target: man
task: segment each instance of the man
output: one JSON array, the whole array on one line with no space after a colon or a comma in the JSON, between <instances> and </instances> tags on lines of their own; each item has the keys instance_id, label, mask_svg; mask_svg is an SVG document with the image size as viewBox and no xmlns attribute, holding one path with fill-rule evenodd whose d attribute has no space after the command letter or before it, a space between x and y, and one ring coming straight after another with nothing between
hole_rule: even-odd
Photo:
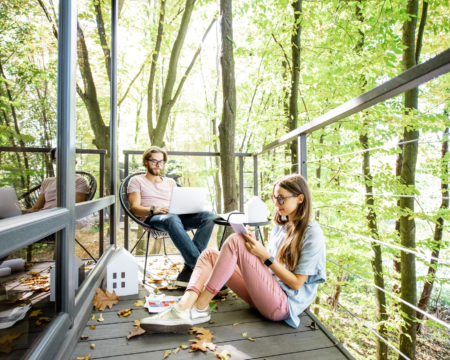
<instances>
[{"instance_id":1,"label":"man","mask_svg":"<svg viewBox=\"0 0 450 360\"><path fill-rule=\"evenodd\" d=\"M57 203L56 194L57 194L56 183L56 177L50 177L43 180L39 189L40 193L39 197L31 208L22 210L22 213L26 214L56 207ZM76 187L75 192L75 202L77 203L85 201L90 191L88 180L82 176L76 173L75 183ZM53 163L56 161L56 148L52 148L50 152L50 157Z\"/></svg>"},{"instance_id":2,"label":"man","mask_svg":"<svg viewBox=\"0 0 450 360\"><path fill-rule=\"evenodd\" d=\"M186 287L188 283L193 269L200 254L206 247L213 229L215 216L212 212L204 211L198 213L179 215L168 212L172 191L177 185L173 179L161 176L164 165L167 161L167 155L166 151L156 146L152 146L143 153L143 165L147 170L145 174L135 176L130 180L127 191L131 211L146 223L159 230L168 232L173 242L183 256L185 263L184 267L177 277L175 284L181 287ZM192 241L185 230L197 229Z\"/></svg>"}]
</instances>

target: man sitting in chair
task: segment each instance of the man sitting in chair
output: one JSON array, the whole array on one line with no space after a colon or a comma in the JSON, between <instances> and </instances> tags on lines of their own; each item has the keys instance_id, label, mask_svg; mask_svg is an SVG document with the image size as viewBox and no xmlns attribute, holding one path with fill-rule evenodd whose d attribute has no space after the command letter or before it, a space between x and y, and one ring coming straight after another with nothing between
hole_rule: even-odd
<instances>
[{"instance_id":1,"label":"man sitting in chair","mask_svg":"<svg viewBox=\"0 0 450 360\"><path fill-rule=\"evenodd\" d=\"M22 213L26 214L56 207L57 203L56 194L57 194L56 183L56 177L51 177L44 179L40 187L40 194L38 198L34 204L31 208L22 210ZM75 199L76 203L85 201L87 198L90 191L88 180L82 176L76 173L75 185L76 183L76 192ZM50 152L50 157L53 163L56 161L56 148L52 148Z\"/></svg>"},{"instance_id":2,"label":"man sitting in chair","mask_svg":"<svg viewBox=\"0 0 450 360\"><path fill-rule=\"evenodd\" d=\"M179 215L168 212L172 191L177 185L173 179L161 176L164 165L167 161L167 155L166 151L156 146L152 146L143 153L143 165L147 170L145 174L135 176L130 180L127 190L130 207L133 214L143 219L143 221L155 229L167 232L185 260L184 268L179 274L175 284L181 287L186 287L193 269L200 254L206 247L213 229L215 216L212 212L202 211L198 213ZM192 241L185 230L197 229Z\"/></svg>"}]
</instances>

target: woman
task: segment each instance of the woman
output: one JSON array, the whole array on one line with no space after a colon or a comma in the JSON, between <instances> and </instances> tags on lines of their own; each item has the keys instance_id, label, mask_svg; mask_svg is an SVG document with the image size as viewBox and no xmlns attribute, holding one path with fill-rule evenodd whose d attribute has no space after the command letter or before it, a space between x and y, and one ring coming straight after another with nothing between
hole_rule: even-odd
<instances>
[{"instance_id":1,"label":"woman","mask_svg":"<svg viewBox=\"0 0 450 360\"><path fill-rule=\"evenodd\" d=\"M284 177L274 185L272 198L275 203L276 211L274 218L275 225L267 249L252 235L231 235L224 244L221 251L206 249L200 256L193 271L188 287L179 302L164 312L141 320L141 327L146 330L159 332L174 331L205 322L210 321L209 302L225 283L244 300L254 307L266 318L275 321L283 320L295 329L300 323L299 315L312 303L316 295L318 284L325 281L325 244L323 234L318 224L310 221L311 211L311 195L305 179L295 174Z\"/></svg>"}]
</instances>

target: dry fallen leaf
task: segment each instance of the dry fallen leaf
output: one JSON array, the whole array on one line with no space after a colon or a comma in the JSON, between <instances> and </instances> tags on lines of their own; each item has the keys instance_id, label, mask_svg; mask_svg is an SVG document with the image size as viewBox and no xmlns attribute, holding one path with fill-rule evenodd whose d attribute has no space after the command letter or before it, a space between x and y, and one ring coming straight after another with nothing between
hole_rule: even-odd
<instances>
[{"instance_id":1,"label":"dry fallen leaf","mask_svg":"<svg viewBox=\"0 0 450 360\"><path fill-rule=\"evenodd\" d=\"M163 359L165 359L173 352L170 350L166 350L163 355Z\"/></svg>"},{"instance_id":2,"label":"dry fallen leaf","mask_svg":"<svg viewBox=\"0 0 450 360\"><path fill-rule=\"evenodd\" d=\"M215 354L218 359L223 360L227 360L229 359L231 355L227 350L224 350L220 353L216 352Z\"/></svg>"},{"instance_id":3,"label":"dry fallen leaf","mask_svg":"<svg viewBox=\"0 0 450 360\"><path fill-rule=\"evenodd\" d=\"M91 355L90 354L83 357L77 357L76 360L89 360L91 359Z\"/></svg>"},{"instance_id":4,"label":"dry fallen leaf","mask_svg":"<svg viewBox=\"0 0 450 360\"><path fill-rule=\"evenodd\" d=\"M253 342L255 342L255 339L251 338L253 337L248 337L247 339Z\"/></svg>"},{"instance_id":5,"label":"dry fallen leaf","mask_svg":"<svg viewBox=\"0 0 450 360\"><path fill-rule=\"evenodd\" d=\"M174 354L175 354L179 352L180 351L180 347L177 347L176 349L171 352Z\"/></svg>"},{"instance_id":6,"label":"dry fallen leaf","mask_svg":"<svg viewBox=\"0 0 450 360\"><path fill-rule=\"evenodd\" d=\"M96 315L94 313L91 317L91 320L95 320L96 319Z\"/></svg>"},{"instance_id":7,"label":"dry fallen leaf","mask_svg":"<svg viewBox=\"0 0 450 360\"><path fill-rule=\"evenodd\" d=\"M32 311L29 315L29 319L30 318L36 317L43 314L42 310L36 310Z\"/></svg>"},{"instance_id":8,"label":"dry fallen leaf","mask_svg":"<svg viewBox=\"0 0 450 360\"><path fill-rule=\"evenodd\" d=\"M80 336L80 339L84 341L88 339L88 336L82 335L84 336Z\"/></svg>"},{"instance_id":9,"label":"dry fallen leaf","mask_svg":"<svg viewBox=\"0 0 450 360\"><path fill-rule=\"evenodd\" d=\"M133 331L129 331L131 332L127 335L127 339L144 334L146 331L140 327L140 320L134 320L134 325L136 329Z\"/></svg>"},{"instance_id":10,"label":"dry fallen leaf","mask_svg":"<svg viewBox=\"0 0 450 360\"><path fill-rule=\"evenodd\" d=\"M137 300L134 304L134 306L139 307L144 307L145 305L145 300Z\"/></svg>"},{"instance_id":11,"label":"dry fallen leaf","mask_svg":"<svg viewBox=\"0 0 450 360\"><path fill-rule=\"evenodd\" d=\"M132 314L131 313L132 309L131 308L125 309L124 309L118 312L119 317L127 317Z\"/></svg>"},{"instance_id":12,"label":"dry fallen leaf","mask_svg":"<svg viewBox=\"0 0 450 360\"><path fill-rule=\"evenodd\" d=\"M96 325L90 325L90 329L96 329Z\"/></svg>"},{"instance_id":13,"label":"dry fallen leaf","mask_svg":"<svg viewBox=\"0 0 450 360\"><path fill-rule=\"evenodd\" d=\"M50 317L40 317L40 319L39 317L37 321L36 319L35 325L40 326L48 323L52 320L51 319Z\"/></svg>"},{"instance_id":14,"label":"dry fallen leaf","mask_svg":"<svg viewBox=\"0 0 450 360\"><path fill-rule=\"evenodd\" d=\"M103 316L101 315L103 314L100 314L98 319L96 320L99 322L103 322L104 320Z\"/></svg>"},{"instance_id":15,"label":"dry fallen leaf","mask_svg":"<svg viewBox=\"0 0 450 360\"><path fill-rule=\"evenodd\" d=\"M185 345L180 345L179 347L184 350L189 348L189 346Z\"/></svg>"},{"instance_id":16,"label":"dry fallen leaf","mask_svg":"<svg viewBox=\"0 0 450 360\"><path fill-rule=\"evenodd\" d=\"M237 322L235 323L233 323L232 326L236 326L240 324Z\"/></svg>"},{"instance_id":17,"label":"dry fallen leaf","mask_svg":"<svg viewBox=\"0 0 450 360\"><path fill-rule=\"evenodd\" d=\"M1 337L0 338L0 353L10 353L12 350L14 341L22 335L22 333L15 333L11 334L7 334Z\"/></svg>"},{"instance_id":18,"label":"dry fallen leaf","mask_svg":"<svg viewBox=\"0 0 450 360\"><path fill-rule=\"evenodd\" d=\"M202 328L196 327L192 327L189 332L191 334L196 334L197 339L193 340L189 340L192 342L190 352L193 352L199 350L205 352L206 352L208 348L210 350L214 352L215 352L216 346L211 340L215 337L214 336L209 330Z\"/></svg>"},{"instance_id":19,"label":"dry fallen leaf","mask_svg":"<svg viewBox=\"0 0 450 360\"><path fill-rule=\"evenodd\" d=\"M90 348L93 349L95 349L95 344L91 343L93 344L90 344Z\"/></svg>"},{"instance_id":20,"label":"dry fallen leaf","mask_svg":"<svg viewBox=\"0 0 450 360\"><path fill-rule=\"evenodd\" d=\"M107 290L104 293L101 289L97 288L96 290L96 294L93 301L93 306L98 310L99 310L103 311L107 306L110 308L117 303L119 299L114 290L112 294Z\"/></svg>"},{"instance_id":21,"label":"dry fallen leaf","mask_svg":"<svg viewBox=\"0 0 450 360\"><path fill-rule=\"evenodd\" d=\"M247 337L247 332L243 332L242 335L243 337Z\"/></svg>"}]
</instances>

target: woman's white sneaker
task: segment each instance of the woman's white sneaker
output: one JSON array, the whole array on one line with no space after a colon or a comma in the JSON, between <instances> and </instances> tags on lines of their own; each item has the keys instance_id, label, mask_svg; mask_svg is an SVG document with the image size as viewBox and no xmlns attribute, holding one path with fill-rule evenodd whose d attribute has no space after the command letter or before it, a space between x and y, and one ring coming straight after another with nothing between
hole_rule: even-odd
<instances>
[{"instance_id":1,"label":"woman's white sneaker","mask_svg":"<svg viewBox=\"0 0 450 360\"><path fill-rule=\"evenodd\" d=\"M160 313L140 320L140 326L145 330L149 332L172 332L188 330L191 326L210 321L210 316L209 309L202 311L197 310L195 306L190 310L179 310L175 305Z\"/></svg>"}]
</instances>

